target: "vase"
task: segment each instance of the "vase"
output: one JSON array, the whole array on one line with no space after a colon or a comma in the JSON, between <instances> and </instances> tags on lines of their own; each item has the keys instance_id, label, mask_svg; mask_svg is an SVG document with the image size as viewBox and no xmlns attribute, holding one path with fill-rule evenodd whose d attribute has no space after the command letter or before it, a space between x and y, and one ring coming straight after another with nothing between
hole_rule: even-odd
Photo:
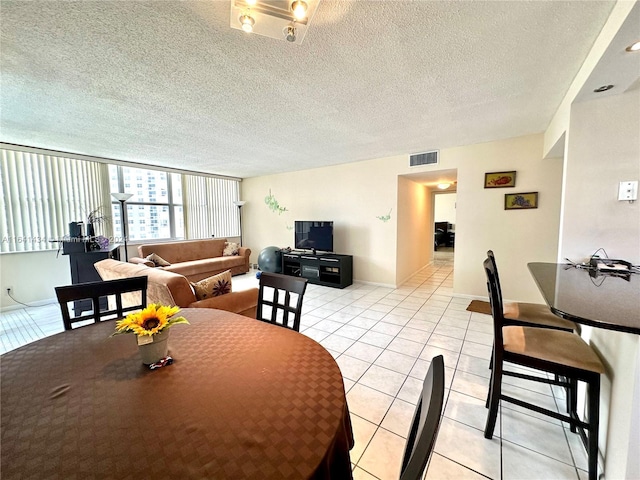
<instances>
[{"instance_id":1,"label":"vase","mask_svg":"<svg viewBox=\"0 0 640 480\"><path fill-rule=\"evenodd\" d=\"M151 336L152 342L148 343L142 345L138 344L139 351L143 364L148 365L154 363L167 356L168 352L168 341L170 330L167 329L162 332Z\"/></svg>"}]
</instances>

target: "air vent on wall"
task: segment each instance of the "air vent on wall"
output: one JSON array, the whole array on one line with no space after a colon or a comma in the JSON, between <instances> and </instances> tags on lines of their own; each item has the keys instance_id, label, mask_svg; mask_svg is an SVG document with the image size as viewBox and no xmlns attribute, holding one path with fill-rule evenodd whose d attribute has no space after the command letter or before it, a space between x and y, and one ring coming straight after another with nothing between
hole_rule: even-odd
<instances>
[{"instance_id":1,"label":"air vent on wall","mask_svg":"<svg viewBox=\"0 0 640 480\"><path fill-rule=\"evenodd\" d=\"M435 150L436 151L432 151L418 154L410 155L410 166L416 166L438 164L439 162L439 151Z\"/></svg>"}]
</instances>

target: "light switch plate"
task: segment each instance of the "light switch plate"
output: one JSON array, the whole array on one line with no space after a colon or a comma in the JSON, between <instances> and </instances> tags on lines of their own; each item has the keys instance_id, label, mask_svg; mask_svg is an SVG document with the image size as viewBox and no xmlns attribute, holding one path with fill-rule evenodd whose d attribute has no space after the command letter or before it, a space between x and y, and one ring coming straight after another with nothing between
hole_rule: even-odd
<instances>
[{"instance_id":1,"label":"light switch plate","mask_svg":"<svg viewBox=\"0 0 640 480\"><path fill-rule=\"evenodd\" d=\"M638 192L638 181L624 181L619 183L619 191L618 200L623 201L632 201L637 200Z\"/></svg>"}]
</instances>

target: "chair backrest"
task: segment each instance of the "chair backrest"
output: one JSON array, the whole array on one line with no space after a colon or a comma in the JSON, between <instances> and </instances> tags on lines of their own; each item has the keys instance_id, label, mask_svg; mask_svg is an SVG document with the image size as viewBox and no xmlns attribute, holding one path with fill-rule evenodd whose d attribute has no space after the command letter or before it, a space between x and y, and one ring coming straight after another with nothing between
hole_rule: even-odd
<instances>
[{"instance_id":1,"label":"chair backrest","mask_svg":"<svg viewBox=\"0 0 640 480\"><path fill-rule=\"evenodd\" d=\"M503 301L497 274L497 269L493 255L488 255L488 257L483 263L484 268L487 280L487 285L493 320L494 330L494 361L496 356L502 357L503 343L502 329L505 323Z\"/></svg>"},{"instance_id":2,"label":"chair backrest","mask_svg":"<svg viewBox=\"0 0 640 480\"><path fill-rule=\"evenodd\" d=\"M444 398L444 363L442 354L433 358L423 384L422 393L415 411L406 443L400 476L400 480L420 480L427 465L436 440L441 418Z\"/></svg>"},{"instance_id":3,"label":"chair backrest","mask_svg":"<svg viewBox=\"0 0 640 480\"><path fill-rule=\"evenodd\" d=\"M495 258L495 256L492 250L488 250L487 253L488 261L489 259L492 263L493 269L495 275L495 279L497 288L497 292L501 299L502 299L502 293L500 280L497 265Z\"/></svg>"},{"instance_id":4,"label":"chair backrest","mask_svg":"<svg viewBox=\"0 0 640 480\"><path fill-rule=\"evenodd\" d=\"M306 289L307 279L274 273L261 272L259 283L259 294L256 318L259 320L271 323L298 331L299 331L303 297ZM295 294L298 298L294 298L294 303L292 306L292 301L291 294ZM284 301L282 301L281 295L281 291L284 291Z\"/></svg>"},{"instance_id":5,"label":"chair backrest","mask_svg":"<svg viewBox=\"0 0 640 480\"><path fill-rule=\"evenodd\" d=\"M142 309L147 306L147 276L95 282L90 282L58 287L55 288L56 294L62 313L65 330L71 330L74 323L92 319L97 323L104 317L117 315L113 318L122 318L125 312ZM94 311L90 314L71 317L68 303L81 300L90 300ZM134 305L122 308L122 293L141 291L141 300L139 305ZM100 297L115 295L116 306L115 310L100 310Z\"/></svg>"}]
</instances>

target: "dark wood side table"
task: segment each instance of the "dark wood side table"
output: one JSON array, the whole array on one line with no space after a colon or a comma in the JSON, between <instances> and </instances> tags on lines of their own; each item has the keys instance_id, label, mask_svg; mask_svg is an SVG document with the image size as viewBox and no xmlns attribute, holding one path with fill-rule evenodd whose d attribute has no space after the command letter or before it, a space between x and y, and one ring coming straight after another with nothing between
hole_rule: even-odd
<instances>
[{"instance_id":1,"label":"dark wood side table","mask_svg":"<svg viewBox=\"0 0 640 480\"><path fill-rule=\"evenodd\" d=\"M101 278L93 265L98 261L109 258L119 260L119 244L113 244L105 249L90 250L90 246L93 242L83 241L63 241L63 255L69 256L72 283L74 284L97 281L101 281ZM76 316L93 308L90 300L81 300L74 302L74 313ZM107 309L107 297L100 299L100 309Z\"/></svg>"}]
</instances>

